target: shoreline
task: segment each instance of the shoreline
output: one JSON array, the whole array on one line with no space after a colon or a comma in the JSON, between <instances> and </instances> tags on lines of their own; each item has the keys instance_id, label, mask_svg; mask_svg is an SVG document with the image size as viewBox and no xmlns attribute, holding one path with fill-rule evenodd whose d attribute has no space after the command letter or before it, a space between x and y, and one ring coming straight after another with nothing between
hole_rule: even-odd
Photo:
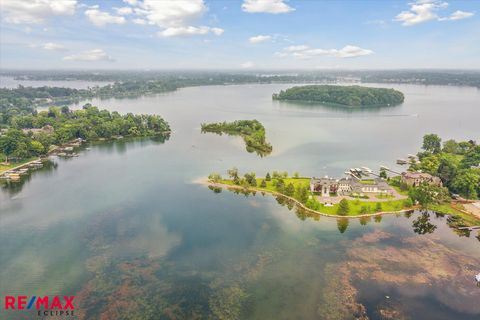
<instances>
[{"instance_id":1,"label":"shoreline","mask_svg":"<svg viewBox=\"0 0 480 320\"><path fill-rule=\"evenodd\" d=\"M348 215L342 215L330 214L311 209L307 207L296 199L292 197L273 191L255 188L256 187L251 187L247 189L241 186L218 183L211 182L204 178L198 178L200 179L195 179L192 183L204 185L208 186L223 187L230 189L243 190L261 192L268 193L272 195L280 196L288 199L292 201L297 205L303 209L309 212L323 216L335 218L350 218L355 219L367 217L371 217L378 216L386 214L399 214L408 212L413 211L419 208L418 206L414 206L408 209L404 209L397 211L384 211L366 214L354 215L356 216Z\"/></svg>"}]
</instances>

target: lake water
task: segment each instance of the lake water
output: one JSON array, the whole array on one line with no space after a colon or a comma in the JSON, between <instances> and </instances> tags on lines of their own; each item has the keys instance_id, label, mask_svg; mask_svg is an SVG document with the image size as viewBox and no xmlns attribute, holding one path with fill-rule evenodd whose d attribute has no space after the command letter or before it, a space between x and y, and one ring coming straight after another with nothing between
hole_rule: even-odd
<instances>
[{"instance_id":1,"label":"lake water","mask_svg":"<svg viewBox=\"0 0 480 320\"><path fill-rule=\"evenodd\" d=\"M0 295L75 295L76 311L80 319L219 319L350 319L354 316L375 319L478 319L480 315L480 289L472 279L480 270L480 244L475 233L461 237L446 225L446 218L433 213L385 216L369 220L340 220L324 217L315 219L279 203L271 196L235 194L226 190L217 193L194 181L215 171L223 174L234 165L242 172L254 171L262 175L268 171L279 170L317 176L339 176L349 167L367 166L377 170L381 164L396 168L395 161L419 150L423 134L433 132L447 138L480 140L480 90L470 88L400 85L388 85L405 93L405 104L396 107L358 111L272 101L271 94L290 86L275 84L184 88L172 93L133 99L93 100L94 105L123 113L158 113L169 121L173 130L169 141L141 140L96 144L75 159L55 160L55 164L35 173L19 187L3 186L0 193ZM272 154L263 158L247 152L241 138L199 133L201 122L257 119L265 125L268 140L273 146ZM29 315L29 311L2 312L1 319Z\"/></svg>"}]
</instances>

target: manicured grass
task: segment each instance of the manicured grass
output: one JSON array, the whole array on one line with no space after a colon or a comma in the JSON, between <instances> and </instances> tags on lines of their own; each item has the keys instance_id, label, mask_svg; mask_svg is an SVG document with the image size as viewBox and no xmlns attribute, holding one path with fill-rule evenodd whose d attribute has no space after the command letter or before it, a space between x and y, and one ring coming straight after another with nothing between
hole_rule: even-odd
<instances>
[{"instance_id":1,"label":"manicured grass","mask_svg":"<svg viewBox=\"0 0 480 320\"><path fill-rule=\"evenodd\" d=\"M378 212L393 212L402 210L407 208L404 205L404 200L396 200L380 202L370 202L358 200L347 200L349 204L349 211L347 216L355 216L363 214L370 214ZM329 214L336 215L338 211L339 204L336 204L332 206L326 206L322 205L321 209L318 211ZM377 203L381 203L381 209L377 211ZM366 212L362 212L362 208L366 208Z\"/></svg>"},{"instance_id":2,"label":"manicured grass","mask_svg":"<svg viewBox=\"0 0 480 320\"><path fill-rule=\"evenodd\" d=\"M293 184L296 189L298 185L300 185L309 186L310 180L310 178L285 178L283 180L286 186L291 183ZM272 191L277 191L274 185L273 186L273 181L266 181L267 186L265 187L267 188L261 188L260 185L263 179L265 178L256 178L257 183L257 187L254 187L259 190ZM221 183L229 185L234 185L233 181L231 180L222 180Z\"/></svg>"},{"instance_id":3,"label":"manicured grass","mask_svg":"<svg viewBox=\"0 0 480 320\"><path fill-rule=\"evenodd\" d=\"M458 217L462 219L464 224L467 226L475 226L480 225L480 219L475 216L471 214L465 213L459 210L457 209L459 209L463 210L463 206L459 205L454 205L453 207L449 204L444 204L440 205L431 205L428 209L436 212L450 215Z\"/></svg>"},{"instance_id":4,"label":"manicured grass","mask_svg":"<svg viewBox=\"0 0 480 320\"><path fill-rule=\"evenodd\" d=\"M33 160L38 159L38 157L33 157L21 160L22 161L11 161L10 160L9 165L4 165L3 162L5 158L2 153L1 155L0 153L0 160L1 158L0 167L0 173L2 173L11 169L12 168L19 166L25 163L29 162Z\"/></svg>"},{"instance_id":5,"label":"manicured grass","mask_svg":"<svg viewBox=\"0 0 480 320\"><path fill-rule=\"evenodd\" d=\"M364 179L359 181L361 182L359 183L366 185L371 185L375 184L375 181L371 179Z\"/></svg>"},{"instance_id":6,"label":"manicured grass","mask_svg":"<svg viewBox=\"0 0 480 320\"><path fill-rule=\"evenodd\" d=\"M395 200L378 202L381 203L381 209L377 210L377 202L373 202L364 201L358 200L347 200L349 204L349 212L346 216L355 216L363 214L370 214L378 212L392 212L407 209L404 205L405 200ZM292 183L296 189L298 185L308 186L310 179L308 178L284 178L285 185ZM326 206L322 204L318 211L322 213L333 215L337 215L339 205L335 204L332 206ZM264 188L259 187L263 178L257 178L257 185L254 189L261 191L266 191L275 192L277 191L272 181L267 181L267 186ZM233 180L222 180L221 183L228 185L234 185ZM311 193L310 196L314 196Z\"/></svg>"}]
</instances>

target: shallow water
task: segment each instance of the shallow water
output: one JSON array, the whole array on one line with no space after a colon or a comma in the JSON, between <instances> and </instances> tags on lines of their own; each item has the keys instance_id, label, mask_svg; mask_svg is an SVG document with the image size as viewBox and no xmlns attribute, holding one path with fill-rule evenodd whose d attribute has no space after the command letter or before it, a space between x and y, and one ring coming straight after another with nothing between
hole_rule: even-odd
<instances>
[{"instance_id":1,"label":"shallow water","mask_svg":"<svg viewBox=\"0 0 480 320\"><path fill-rule=\"evenodd\" d=\"M173 93L135 99L93 100L96 105L121 112L158 113L170 122L174 132L168 141L138 140L95 145L75 159L55 160L56 165L37 172L19 188L3 187L0 192L0 295L75 295L75 306L81 318L168 318L319 319L348 319L352 313L377 319L381 317L423 319L479 318L480 289L473 283L473 274L480 272L480 244L473 233L468 237L460 237L445 224L446 218L430 213L428 221L436 226L432 234L420 235L415 233L411 224L422 215L384 215L380 221L338 220L325 217L315 219L282 205L269 195L238 195L226 190L216 193L192 181L213 171L224 172L235 165L242 171L255 171L261 174L273 170L298 171L306 175L341 175L346 168L364 166L376 169L382 164L396 168L394 161L418 150L424 133L435 132L445 138L476 139L480 138L480 94L477 89L407 85L392 86L406 93L405 104L396 107L355 112L331 108L271 101L271 94L289 85L244 85L185 88ZM256 118L266 126L267 140L273 144L273 154L263 158L247 152L241 138L200 133L200 122ZM6 313L2 310L1 319L18 316L21 311Z\"/></svg>"}]
</instances>

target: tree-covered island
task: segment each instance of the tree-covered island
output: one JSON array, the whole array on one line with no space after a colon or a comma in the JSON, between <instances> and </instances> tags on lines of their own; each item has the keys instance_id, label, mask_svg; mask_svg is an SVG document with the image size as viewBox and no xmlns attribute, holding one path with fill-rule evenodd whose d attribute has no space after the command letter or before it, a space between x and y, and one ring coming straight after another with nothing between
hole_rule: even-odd
<instances>
[{"instance_id":1,"label":"tree-covered island","mask_svg":"<svg viewBox=\"0 0 480 320\"><path fill-rule=\"evenodd\" d=\"M392 106L400 104L404 102L404 96L402 92L393 89L364 87L359 86L317 85L309 85L305 86L296 86L271 95L274 100L311 102L336 105L350 107L363 107L386 106Z\"/></svg>"},{"instance_id":2,"label":"tree-covered island","mask_svg":"<svg viewBox=\"0 0 480 320\"><path fill-rule=\"evenodd\" d=\"M225 134L234 136L238 135L242 137L246 145L246 150L249 152L256 152L258 155L263 156L269 155L272 151L272 147L270 143L266 142L265 129L263 125L258 120L239 120L232 122L226 122L205 124L201 124L201 129L202 133L209 133L207 132L215 133L220 135Z\"/></svg>"}]
</instances>

